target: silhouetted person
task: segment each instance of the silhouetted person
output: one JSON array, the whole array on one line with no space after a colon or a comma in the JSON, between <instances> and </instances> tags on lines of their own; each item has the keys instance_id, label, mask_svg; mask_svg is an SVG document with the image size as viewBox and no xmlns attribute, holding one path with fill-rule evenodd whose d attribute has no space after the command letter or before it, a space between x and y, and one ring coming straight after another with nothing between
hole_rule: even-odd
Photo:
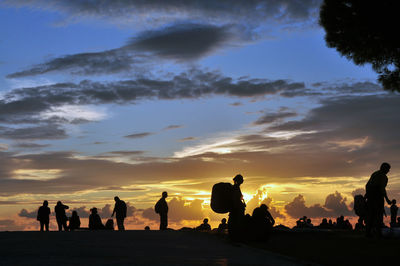
<instances>
[{"instance_id":1,"label":"silhouetted person","mask_svg":"<svg viewBox=\"0 0 400 266\"><path fill-rule=\"evenodd\" d=\"M253 236L252 237L253 239L258 240L266 240L269 236L275 223L274 219L268 210L268 206L265 204L261 204L260 207L255 208L253 211L252 215L252 219L253 223L251 224L252 228L250 228L250 231Z\"/></svg>"},{"instance_id":2,"label":"silhouetted person","mask_svg":"<svg viewBox=\"0 0 400 266\"><path fill-rule=\"evenodd\" d=\"M386 188L388 181L387 174L390 170L390 165L387 163L382 163L380 169L372 174L369 180L366 185L366 192L365 196L367 203L366 233L367 237L371 237L374 232L379 238L381 235L381 228L383 224L384 205L384 201L386 198L387 203L391 204L386 192Z\"/></svg>"},{"instance_id":3,"label":"silhouetted person","mask_svg":"<svg viewBox=\"0 0 400 266\"><path fill-rule=\"evenodd\" d=\"M246 204L244 203L243 196L241 191L240 186L243 182L243 176L239 174L233 178L234 184L232 190L232 208L229 213L228 224L228 230L229 236L233 239L238 239L243 228L242 225Z\"/></svg>"},{"instance_id":4,"label":"silhouetted person","mask_svg":"<svg viewBox=\"0 0 400 266\"><path fill-rule=\"evenodd\" d=\"M330 226L326 218L323 218L323 219L320 225L319 226L320 229L329 229L330 227Z\"/></svg>"},{"instance_id":5,"label":"silhouetted person","mask_svg":"<svg viewBox=\"0 0 400 266\"><path fill-rule=\"evenodd\" d=\"M100 217L97 212L97 208L93 207L95 208L90 209L91 213L89 217L89 229L92 230L97 230L104 229L104 225L103 225Z\"/></svg>"},{"instance_id":6,"label":"silhouetted person","mask_svg":"<svg viewBox=\"0 0 400 266\"><path fill-rule=\"evenodd\" d=\"M37 219L40 223L40 231L43 231L45 226L45 230L48 231L49 231L49 221L50 209L48 206L48 202L46 199L43 203L43 205L39 207L37 217Z\"/></svg>"},{"instance_id":7,"label":"silhouetted person","mask_svg":"<svg viewBox=\"0 0 400 266\"><path fill-rule=\"evenodd\" d=\"M225 229L228 229L228 226L226 218L223 218L221 221L221 222L218 227L218 232L224 232Z\"/></svg>"},{"instance_id":8,"label":"silhouetted person","mask_svg":"<svg viewBox=\"0 0 400 266\"><path fill-rule=\"evenodd\" d=\"M79 229L81 224L80 219L77 213L77 211L72 211L72 215L69 220L69 230L72 231L76 229Z\"/></svg>"},{"instance_id":9,"label":"silhouetted person","mask_svg":"<svg viewBox=\"0 0 400 266\"><path fill-rule=\"evenodd\" d=\"M126 203L122 200L118 199L120 198L116 196L115 198L114 196L115 204L114 209L112 214L111 217L113 217L115 212L116 216L117 223L118 229L119 231L123 231L125 230L124 225L124 220L126 217L127 212L127 208Z\"/></svg>"},{"instance_id":10,"label":"silhouetted person","mask_svg":"<svg viewBox=\"0 0 400 266\"><path fill-rule=\"evenodd\" d=\"M150 227L149 226L145 226L144 230L145 229L147 231L151 230L150 229Z\"/></svg>"},{"instance_id":11,"label":"silhouetted person","mask_svg":"<svg viewBox=\"0 0 400 266\"><path fill-rule=\"evenodd\" d=\"M166 230L168 226L168 205L166 201L166 199L168 196L167 192L165 190L163 193L162 191L162 196L158 201L155 206L155 212L159 214L160 216L160 230Z\"/></svg>"},{"instance_id":12,"label":"silhouetted person","mask_svg":"<svg viewBox=\"0 0 400 266\"><path fill-rule=\"evenodd\" d=\"M394 198L392 201L392 204L390 208L391 216L391 221L390 223L391 227L396 227L397 224L396 223L397 218L398 208L396 204L396 200Z\"/></svg>"},{"instance_id":13,"label":"silhouetted person","mask_svg":"<svg viewBox=\"0 0 400 266\"><path fill-rule=\"evenodd\" d=\"M67 223L68 218L67 217L65 211L67 209L69 209L70 208L66 205L64 205L60 202L62 201L58 201L55 207L56 218L58 226L58 230L61 231L63 227L66 232L68 230Z\"/></svg>"},{"instance_id":14,"label":"silhouetted person","mask_svg":"<svg viewBox=\"0 0 400 266\"><path fill-rule=\"evenodd\" d=\"M203 223L197 227L196 226L196 230L203 231L211 231L211 227L209 223L208 225L208 221L209 221L206 217L203 221Z\"/></svg>"}]
</instances>

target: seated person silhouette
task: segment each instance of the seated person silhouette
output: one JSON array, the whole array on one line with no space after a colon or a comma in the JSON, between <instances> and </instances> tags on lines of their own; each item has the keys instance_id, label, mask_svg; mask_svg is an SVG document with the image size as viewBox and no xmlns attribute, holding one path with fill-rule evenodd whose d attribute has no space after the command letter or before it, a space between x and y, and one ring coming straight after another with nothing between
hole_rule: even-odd
<instances>
[{"instance_id":1,"label":"seated person silhouette","mask_svg":"<svg viewBox=\"0 0 400 266\"><path fill-rule=\"evenodd\" d=\"M221 221L221 222L218 227L218 232L224 232L225 229L228 229L228 226L226 218L223 218Z\"/></svg>"},{"instance_id":2,"label":"seated person silhouette","mask_svg":"<svg viewBox=\"0 0 400 266\"><path fill-rule=\"evenodd\" d=\"M203 221L203 223L197 227L196 226L196 230L203 231L211 231L211 227L208 223L208 219L206 217Z\"/></svg>"},{"instance_id":3,"label":"seated person silhouette","mask_svg":"<svg viewBox=\"0 0 400 266\"><path fill-rule=\"evenodd\" d=\"M330 226L326 218L323 218L323 219L320 225L319 226L320 229L329 229L330 227Z\"/></svg>"},{"instance_id":4,"label":"seated person silhouette","mask_svg":"<svg viewBox=\"0 0 400 266\"><path fill-rule=\"evenodd\" d=\"M275 224L275 220L274 219L268 210L268 206L264 204L262 204L258 207L253 210L252 217L252 226L251 230L252 234L251 238L255 240L267 240L272 230L273 225Z\"/></svg>"},{"instance_id":5,"label":"seated person silhouette","mask_svg":"<svg viewBox=\"0 0 400 266\"><path fill-rule=\"evenodd\" d=\"M95 207L90 210L91 212L91 213L89 217L89 230L99 230L104 229L104 225L103 225L100 217L97 212L97 207L96 209Z\"/></svg>"},{"instance_id":6,"label":"seated person silhouette","mask_svg":"<svg viewBox=\"0 0 400 266\"><path fill-rule=\"evenodd\" d=\"M80 228L80 224L81 224L79 216L77 215L77 211L72 211L72 215L69 220L69 230L74 231L72 230L78 229Z\"/></svg>"}]
</instances>

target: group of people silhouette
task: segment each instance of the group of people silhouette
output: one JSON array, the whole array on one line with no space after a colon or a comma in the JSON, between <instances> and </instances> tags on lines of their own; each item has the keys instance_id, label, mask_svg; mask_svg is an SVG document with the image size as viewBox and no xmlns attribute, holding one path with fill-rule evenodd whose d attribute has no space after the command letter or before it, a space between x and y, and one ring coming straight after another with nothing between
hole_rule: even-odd
<instances>
[{"instance_id":1,"label":"group of people silhouette","mask_svg":"<svg viewBox=\"0 0 400 266\"><path fill-rule=\"evenodd\" d=\"M238 174L233 179L233 185L230 184L228 196L225 200L229 207L228 221L223 217L217 231L222 232L228 231L228 234L231 239L267 239L275 223L267 205L263 204L253 210L252 215L245 213L246 206L240 187L244 180L242 175ZM374 172L371 176L366 185L366 191L365 195L359 195L355 196L354 209L359 218L358 222L355 226L355 230L365 230L368 237L375 236L381 236L381 229L384 225L383 220L383 215L386 215L384 207L384 199L390 206L391 221L389 226L394 227L400 227L400 218L397 218L398 209L395 199L389 200L386 192L386 188L388 181L387 174L390 170L390 165L387 163L382 163L380 169ZM54 210L59 231L72 231L80 228L81 221L75 209L69 219L64 211L70 208L58 200ZM296 221L296 228L342 229L353 230L352 225L348 219L345 220L343 216L338 217L334 223L331 219L324 218L318 226L313 225L311 219L305 216ZM168 230L168 205L167 201L168 193L164 191L154 207L155 212L160 216L160 230ZM116 217L117 225L119 231L125 231L124 220L127 215L127 207L125 202L117 197L114 197L115 205L111 217ZM104 226L96 208L95 207L90 210L89 223L88 227L90 230L109 229L114 229L113 219L109 219ZM38 210L37 219L40 223L40 231L49 231L50 209L46 199ZM194 229L201 231L212 231L208 218L205 218L202 224Z\"/></svg>"},{"instance_id":2,"label":"group of people silhouette","mask_svg":"<svg viewBox=\"0 0 400 266\"><path fill-rule=\"evenodd\" d=\"M81 223L80 219L76 210L72 211L71 217L67 217L65 210L69 209L69 206L65 205L60 201L58 201L54 209L55 214L58 227L58 231L73 231L77 229L80 229ZM109 218L104 226L101 219L99 215L96 206L90 209L88 229L91 230L96 230L107 229L114 230L113 220ZM118 228L119 231L124 231L124 220L126 217L127 211L127 207L125 202L117 197L114 197L115 205L111 217L115 214ZM50 214L51 214L50 208L48 206L48 202L49 201L45 200L42 206L39 207L37 215L37 219L40 223L40 231L49 231Z\"/></svg>"}]
</instances>

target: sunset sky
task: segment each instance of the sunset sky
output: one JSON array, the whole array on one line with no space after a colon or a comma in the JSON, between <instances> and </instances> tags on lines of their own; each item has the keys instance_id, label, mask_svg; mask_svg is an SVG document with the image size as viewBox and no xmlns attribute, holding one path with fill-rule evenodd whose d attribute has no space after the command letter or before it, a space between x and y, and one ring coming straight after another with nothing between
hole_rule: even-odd
<instances>
[{"instance_id":1,"label":"sunset sky","mask_svg":"<svg viewBox=\"0 0 400 266\"><path fill-rule=\"evenodd\" d=\"M303 214L318 222L321 217L353 216L352 206L353 196L361 193L370 175L386 160L393 166L389 175L388 196L400 200L400 94L385 92L376 81L377 75L368 65L358 67L325 44L324 31L318 24L320 0L245 0L185 0L121 0L117 1L89 0L0 0L0 165L0 230L37 230L36 211L44 200L48 200L52 210L59 199L86 220L89 208L98 207L104 222L110 216L116 194L129 204L127 229L158 228L158 218L152 209L164 189L169 193L169 223L172 228L197 225L206 216L214 227L224 215L213 214L209 207L212 184L229 181L240 172L245 180L242 187L249 214L261 202L267 203L279 223L290 225ZM54 230L56 223L53 217L50 224Z\"/></svg>"}]
</instances>

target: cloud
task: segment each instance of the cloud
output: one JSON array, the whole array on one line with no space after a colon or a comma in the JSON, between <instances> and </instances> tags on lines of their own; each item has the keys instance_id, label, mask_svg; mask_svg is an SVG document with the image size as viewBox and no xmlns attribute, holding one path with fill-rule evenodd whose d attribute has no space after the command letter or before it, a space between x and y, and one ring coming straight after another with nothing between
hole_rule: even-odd
<instances>
[{"instance_id":1,"label":"cloud","mask_svg":"<svg viewBox=\"0 0 400 266\"><path fill-rule=\"evenodd\" d=\"M120 156L136 156L141 155L145 153L144 151L111 151L104 154L106 154Z\"/></svg>"},{"instance_id":2,"label":"cloud","mask_svg":"<svg viewBox=\"0 0 400 266\"><path fill-rule=\"evenodd\" d=\"M87 75L110 74L131 71L139 71L139 68L135 65L142 65L147 61L146 56L138 54L133 55L124 47L98 52L73 54L55 58L43 63L35 65L28 69L7 75L7 78L20 78L30 76L40 75L56 71L68 71L74 75Z\"/></svg>"},{"instance_id":3,"label":"cloud","mask_svg":"<svg viewBox=\"0 0 400 266\"><path fill-rule=\"evenodd\" d=\"M170 125L166 127L162 130L167 130L178 129L184 127L181 125Z\"/></svg>"},{"instance_id":4,"label":"cloud","mask_svg":"<svg viewBox=\"0 0 400 266\"><path fill-rule=\"evenodd\" d=\"M286 118L295 117L298 115L296 112L280 112L276 113L269 113L264 115L254 122L255 126L256 125L268 124L281 121Z\"/></svg>"},{"instance_id":5,"label":"cloud","mask_svg":"<svg viewBox=\"0 0 400 266\"><path fill-rule=\"evenodd\" d=\"M63 139L67 137L66 131L59 126L54 124L49 124L45 125L42 125L30 127L18 128L0 127L0 138L6 139L21 140L30 140L53 139Z\"/></svg>"},{"instance_id":6,"label":"cloud","mask_svg":"<svg viewBox=\"0 0 400 266\"><path fill-rule=\"evenodd\" d=\"M226 26L221 27L212 25L192 24L179 24L158 30L154 30L141 33L139 36L132 39L129 45L132 49L143 52L150 52L154 55L161 57L182 60L190 60L202 57L219 48L233 38L233 33L231 28Z\"/></svg>"},{"instance_id":7,"label":"cloud","mask_svg":"<svg viewBox=\"0 0 400 266\"><path fill-rule=\"evenodd\" d=\"M299 194L298 196L294 198L292 202L288 203L284 208L285 208L287 214L294 218L299 218L305 216L312 218L333 217L342 216L354 216L355 214L351 211L349 207L346 203L346 199L340 193L336 192L333 194L329 194L326 198L324 205L316 204L308 207L306 206L304 196Z\"/></svg>"},{"instance_id":8,"label":"cloud","mask_svg":"<svg viewBox=\"0 0 400 266\"><path fill-rule=\"evenodd\" d=\"M29 211L25 209L22 209L18 214L18 216L28 218L32 218L36 219L37 217L37 210Z\"/></svg>"},{"instance_id":9,"label":"cloud","mask_svg":"<svg viewBox=\"0 0 400 266\"><path fill-rule=\"evenodd\" d=\"M197 139L196 137L184 137L186 138L182 138L178 140L180 142L193 141Z\"/></svg>"},{"instance_id":10,"label":"cloud","mask_svg":"<svg viewBox=\"0 0 400 266\"><path fill-rule=\"evenodd\" d=\"M124 136L124 138L128 138L132 139L141 138L147 137L154 134L155 133L147 132L143 132L141 133L136 133Z\"/></svg>"},{"instance_id":11,"label":"cloud","mask_svg":"<svg viewBox=\"0 0 400 266\"><path fill-rule=\"evenodd\" d=\"M173 198L168 202L169 210L169 219L174 222L178 222L184 220L200 220L204 218L205 216L204 211L202 205L203 201L198 199L196 199L188 203L186 200L179 198Z\"/></svg>"},{"instance_id":12,"label":"cloud","mask_svg":"<svg viewBox=\"0 0 400 266\"><path fill-rule=\"evenodd\" d=\"M82 17L87 18L91 18L108 19L113 22L143 25L154 25L189 20L205 22L224 23L246 23L254 26L269 21L274 21L283 23L304 22L316 17L316 12L321 4L321 0L306 0L302 1L290 0L276 1L272 0L254 1L228 0L223 0L216 2L211 0L197 1L193 0L181 1L174 0L170 1L152 0L147 1L133 0L109 1L94 0L89 2L85 1L78 1L56 0L50 2L43 0L7 0L3 2L9 6L18 7L28 7L61 12L69 15L68 21Z\"/></svg>"},{"instance_id":13,"label":"cloud","mask_svg":"<svg viewBox=\"0 0 400 266\"><path fill-rule=\"evenodd\" d=\"M215 95L222 95L240 97L251 97L276 94L286 90L290 90L293 86L298 87L304 87L304 83L292 82L284 80L248 79L235 80L214 71L205 71L193 68L185 72L166 78L141 78L108 82L97 82L86 80L76 83L59 83L34 87L19 88L6 93L0 101L0 123L20 124L37 123L46 121L55 124L91 121L103 116L97 112L81 106L105 104L126 104L148 99L158 100L191 99ZM81 110L86 112L72 112L75 116L68 117L72 110Z\"/></svg>"},{"instance_id":14,"label":"cloud","mask_svg":"<svg viewBox=\"0 0 400 266\"><path fill-rule=\"evenodd\" d=\"M13 144L13 147L17 148L28 149L34 150L44 148L51 146L50 144L42 144L27 142L21 142L19 143Z\"/></svg>"}]
</instances>

